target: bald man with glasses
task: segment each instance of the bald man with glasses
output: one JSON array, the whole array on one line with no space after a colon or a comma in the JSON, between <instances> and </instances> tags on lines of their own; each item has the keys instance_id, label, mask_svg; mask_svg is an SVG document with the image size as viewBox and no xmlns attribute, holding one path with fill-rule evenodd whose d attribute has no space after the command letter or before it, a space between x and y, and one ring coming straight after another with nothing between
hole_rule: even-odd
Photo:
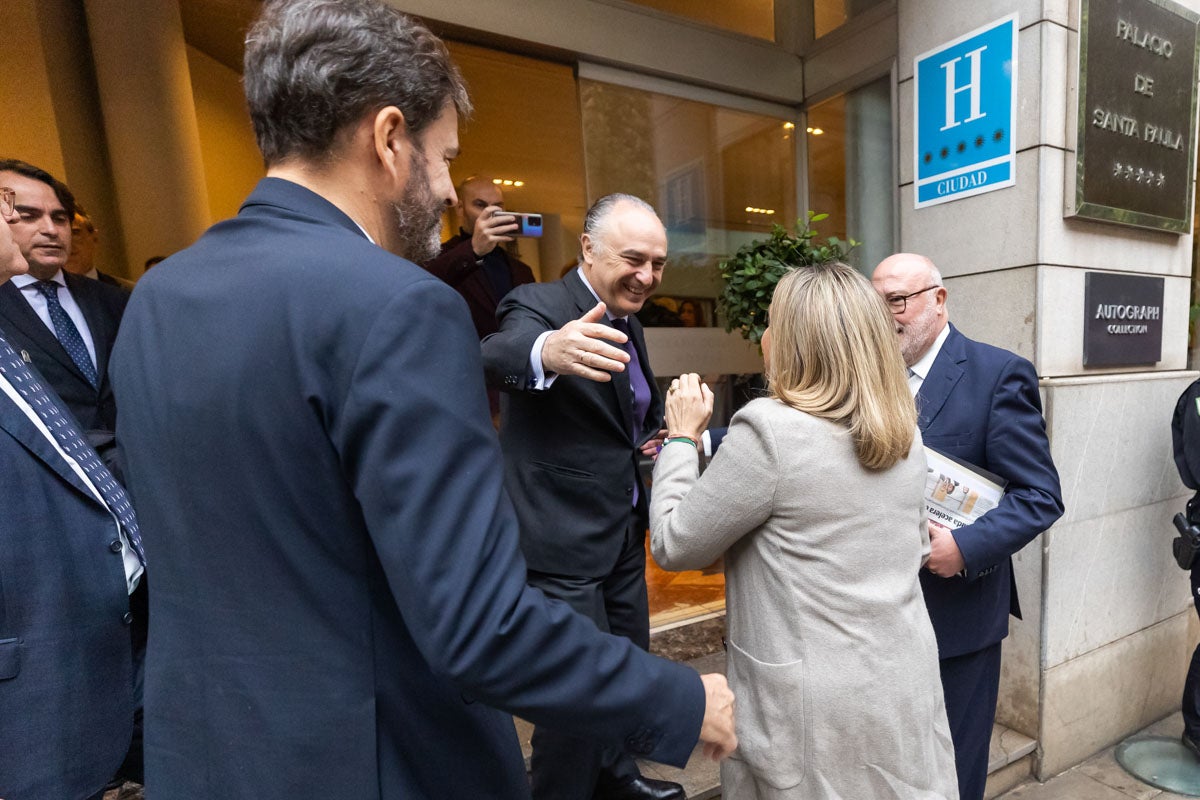
<instances>
[{"instance_id":1,"label":"bald man with glasses","mask_svg":"<svg viewBox=\"0 0 1200 800\"><path fill-rule=\"evenodd\" d=\"M888 257L876 267L871 281L891 311L918 411L918 424L925 446L999 476L1007 485L1000 503L970 525L952 531L930 523L931 555L919 578L938 643L943 690L955 751L961 800L982 800L987 777L988 753L999 687L1001 642L1008 632L1008 615L1021 616L1010 558L1063 514L1059 478L1051 457L1034 366L1027 360L1008 351L968 339L949 322L942 276L931 260L921 255L902 253Z\"/></svg>"}]
</instances>

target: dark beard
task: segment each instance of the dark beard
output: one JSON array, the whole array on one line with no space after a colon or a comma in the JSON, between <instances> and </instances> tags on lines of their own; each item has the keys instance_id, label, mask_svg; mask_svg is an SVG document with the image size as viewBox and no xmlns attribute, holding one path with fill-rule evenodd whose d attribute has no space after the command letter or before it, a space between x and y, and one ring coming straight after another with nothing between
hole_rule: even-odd
<instances>
[{"instance_id":1,"label":"dark beard","mask_svg":"<svg viewBox=\"0 0 1200 800\"><path fill-rule=\"evenodd\" d=\"M416 263L421 263L435 257L440 251L441 216L443 205L435 196L429 184L428 175L421 155L414 151L410 164L410 173L404 194L398 203L393 203L394 224L397 234L396 246L398 255Z\"/></svg>"}]
</instances>

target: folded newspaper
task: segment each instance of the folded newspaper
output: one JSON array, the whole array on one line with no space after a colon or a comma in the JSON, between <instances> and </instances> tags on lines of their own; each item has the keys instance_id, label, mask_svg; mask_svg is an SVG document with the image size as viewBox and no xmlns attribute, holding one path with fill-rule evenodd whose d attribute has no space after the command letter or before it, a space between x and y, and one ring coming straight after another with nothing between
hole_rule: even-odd
<instances>
[{"instance_id":1,"label":"folded newspaper","mask_svg":"<svg viewBox=\"0 0 1200 800\"><path fill-rule=\"evenodd\" d=\"M970 524L997 505L1004 492L1005 481L998 476L929 448L924 447L928 465L925 493L926 518L951 530Z\"/></svg>"}]
</instances>

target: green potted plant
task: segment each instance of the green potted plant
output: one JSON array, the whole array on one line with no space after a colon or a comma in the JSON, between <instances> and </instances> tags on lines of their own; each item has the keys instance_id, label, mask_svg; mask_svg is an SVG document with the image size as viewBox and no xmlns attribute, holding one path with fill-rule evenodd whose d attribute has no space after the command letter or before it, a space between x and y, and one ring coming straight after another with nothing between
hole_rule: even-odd
<instances>
[{"instance_id":1,"label":"green potted plant","mask_svg":"<svg viewBox=\"0 0 1200 800\"><path fill-rule=\"evenodd\" d=\"M719 265L725 288L718 300L718 306L726 331L738 330L745 339L758 344L767 325L767 314L775 286L783 275L797 267L822 263L833 260L843 260L860 243L852 239L846 243L834 236L819 240L813 225L829 216L810 211L806 220L797 220L797 231L793 234L780 224L774 224L769 238L753 241L741 247L736 254Z\"/></svg>"}]
</instances>

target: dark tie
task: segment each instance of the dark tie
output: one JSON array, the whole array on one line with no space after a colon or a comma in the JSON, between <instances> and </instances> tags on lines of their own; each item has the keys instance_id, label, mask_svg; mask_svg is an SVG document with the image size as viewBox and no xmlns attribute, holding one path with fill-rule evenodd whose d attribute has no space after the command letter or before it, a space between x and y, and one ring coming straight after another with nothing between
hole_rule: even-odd
<instances>
[{"instance_id":1,"label":"dark tie","mask_svg":"<svg viewBox=\"0 0 1200 800\"><path fill-rule=\"evenodd\" d=\"M97 373L81 334L61 304L58 295L59 285L53 281L38 281L36 287L46 300L56 336L73 361L94 388L98 386Z\"/></svg>"},{"instance_id":2,"label":"dark tie","mask_svg":"<svg viewBox=\"0 0 1200 800\"><path fill-rule=\"evenodd\" d=\"M0 372L35 411L66 453L77 462L118 520L123 531L141 563L146 564L136 516L125 491L103 464L92 447L85 442L71 421L60 409L55 399L46 390L40 380L0 334Z\"/></svg>"},{"instance_id":3,"label":"dark tie","mask_svg":"<svg viewBox=\"0 0 1200 800\"><path fill-rule=\"evenodd\" d=\"M624 319L614 319L611 324L628 337L623 347L630 357L627 372L629 376L631 393L631 415L627 421L633 441L637 442L650 404L651 392L640 363L640 359L633 341L628 321ZM635 476L632 505L636 506L640 496L637 480Z\"/></svg>"}]
</instances>

